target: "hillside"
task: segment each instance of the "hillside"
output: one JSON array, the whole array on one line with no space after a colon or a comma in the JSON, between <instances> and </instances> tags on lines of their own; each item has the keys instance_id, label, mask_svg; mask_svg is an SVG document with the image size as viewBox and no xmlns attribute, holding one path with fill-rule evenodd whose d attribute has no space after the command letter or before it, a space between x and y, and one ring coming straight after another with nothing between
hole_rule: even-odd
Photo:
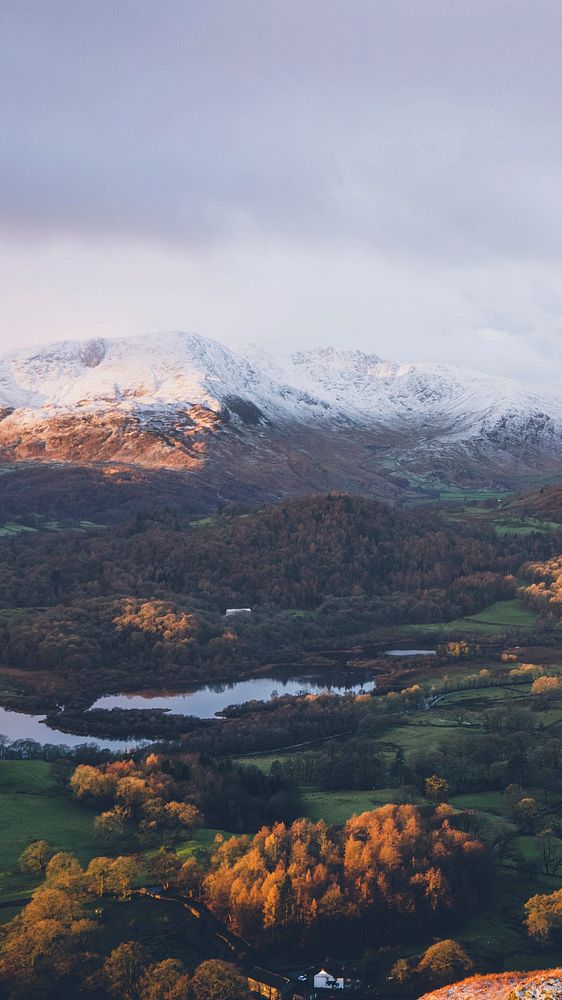
<instances>
[{"instance_id":1,"label":"hillside","mask_svg":"<svg viewBox=\"0 0 562 1000\"><path fill-rule=\"evenodd\" d=\"M401 364L358 351L325 348L276 357L251 347L242 354L194 334L175 332L150 336L82 342L63 341L35 349L22 349L0 358L0 462L62 463L94 467L138 467L148 470L172 469L186 476L190 487L219 498L245 499L340 488L383 496L440 485L511 487L526 477L538 478L559 467L562 450L562 406L558 400L537 395L511 381L444 365Z\"/></svg>"},{"instance_id":2,"label":"hillside","mask_svg":"<svg viewBox=\"0 0 562 1000\"><path fill-rule=\"evenodd\" d=\"M555 484L524 495L510 505L517 512L522 513L558 523L562 523L562 484Z\"/></svg>"},{"instance_id":3,"label":"hillside","mask_svg":"<svg viewBox=\"0 0 562 1000\"><path fill-rule=\"evenodd\" d=\"M423 995L419 1000L558 1000L562 995L562 969L558 968L539 972L534 971L528 973L512 972L496 975L476 976Z\"/></svg>"},{"instance_id":4,"label":"hillside","mask_svg":"<svg viewBox=\"0 0 562 1000\"><path fill-rule=\"evenodd\" d=\"M228 508L214 517L184 520L169 512L140 515L121 525L106 528L84 525L69 531L26 529L3 537L0 546L0 638L6 675L16 696L23 689L43 706L45 698L70 700L139 683L183 685L238 677L266 662L295 662L311 651L376 628L451 621L513 598L516 589L513 575L523 562L548 558L558 551L557 537L544 534L502 536L473 519L453 523L426 509L400 510L374 500L340 494L293 499L255 509ZM225 622L225 607L250 605L255 613L247 621Z\"/></svg>"},{"instance_id":5,"label":"hillside","mask_svg":"<svg viewBox=\"0 0 562 1000\"><path fill-rule=\"evenodd\" d=\"M165 511L137 516L131 523L107 529L60 533L24 531L0 549L0 598L5 606L49 605L84 597L107 597L121 593L144 596L189 595L209 602L216 610L231 602L314 608L330 597L368 598L377 596L391 605L399 599L446 603L455 613L475 610L503 594L504 579L526 559L549 556L556 551L554 541L538 536L497 538L487 525L450 522L429 509L399 510L378 501L340 493L291 499L258 508L227 508L216 516L186 522Z\"/></svg>"}]
</instances>

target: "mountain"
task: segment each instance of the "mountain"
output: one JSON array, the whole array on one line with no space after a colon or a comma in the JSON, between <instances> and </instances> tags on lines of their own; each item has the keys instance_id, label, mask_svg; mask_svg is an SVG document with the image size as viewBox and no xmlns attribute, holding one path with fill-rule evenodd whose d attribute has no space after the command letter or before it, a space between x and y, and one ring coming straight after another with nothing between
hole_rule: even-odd
<instances>
[{"instance_id":1,"label":"mountain","mask_svg":"<svg viewBox=\"0 0 562 1000\"><path fill-rule=\"evenodd\" d=\"M20 349L0 358L0 460L4 462L64 463L105 469L164 469L191 473L191 485L224 498L251 498L315 490L342 489L391 496L404 489L431 487L432 483L513 487L530 477L556 472L562 467L562 402L532 393L510 380L443 365L400 364L358 351L326 348L273 356L252 346L242 354L194 334L175 332L149 336L81 342L63 341L34 349Z\"/></svg>"}]
</instances>

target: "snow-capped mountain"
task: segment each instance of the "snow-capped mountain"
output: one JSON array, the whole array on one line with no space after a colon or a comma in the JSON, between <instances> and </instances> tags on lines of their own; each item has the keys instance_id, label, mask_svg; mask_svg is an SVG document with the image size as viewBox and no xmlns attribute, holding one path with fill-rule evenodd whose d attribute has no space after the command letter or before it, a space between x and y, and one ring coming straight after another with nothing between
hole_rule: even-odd
<instances>
[{"instance_id":1,"label":"snow-capped mountain","mask_svg":"<svg viewBox=\"0 0 562 1000\"><path fill-rule=\"evenodd\" d=\"M33 460L105 464L109 463L206 471L227 480L238 475L250 485L269 481L269 489L330 488L376 489L391 471L447 481L516 481L525 470L552 469L562 462L562 402L539 396L512 381L444 365L400 364L358 351L326 348L273 356L253 346L241 353L194 334L174 332L149 336L81 342L63 341L39 348L14 351L0 359L0 456L4 461Z\"/></svg>"},{"instance_id":2,"label":"snow-capped mountain","mask_svg":"<svg viewBox=\"0 0 562 1000\"><path fill-rule=\"evenodd\" d=\"M97 409L111 407L127 408L176 406L196 403L213 407L225 396L242 392L267 400L275 395L276 387L241 356L215 342L190 334L170 333L153 336L113 340L98 339L85 342L62 341L44 348L16 351L0 359L0 405L26 409L67 412L82 408Z\"/></svg>"}]
</instances>

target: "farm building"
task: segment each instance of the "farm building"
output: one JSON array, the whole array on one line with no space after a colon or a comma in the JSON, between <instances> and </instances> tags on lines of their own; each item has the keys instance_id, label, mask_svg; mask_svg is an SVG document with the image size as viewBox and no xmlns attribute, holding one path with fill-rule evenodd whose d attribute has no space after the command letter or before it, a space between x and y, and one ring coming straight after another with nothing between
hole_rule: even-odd
<instances>
[{"instance_id":1,"label":"farm building","mask_svg":"<svg viewBox=\"0 0 562 1000\"><path fill-rule=\"evenodd\" d=\"M359 988L361 982L356 973L356 970L341 962L330 962L325 963L314 970L313 977L313 983L314 991L329 990L355 990Z\"/></svg>"},{"instance_id":2,"label":"farm building","mask_svg":"<svg viewBox=\"0 0 562 1000\"><path fill-rule=\"evenodd\" d=\"M292 1000L293 994L293 985L290 979L272 972L266 969L257 966L252 969L248 975L248 986L251 991L268 1000Z\"/></svg>"}]
</instances>

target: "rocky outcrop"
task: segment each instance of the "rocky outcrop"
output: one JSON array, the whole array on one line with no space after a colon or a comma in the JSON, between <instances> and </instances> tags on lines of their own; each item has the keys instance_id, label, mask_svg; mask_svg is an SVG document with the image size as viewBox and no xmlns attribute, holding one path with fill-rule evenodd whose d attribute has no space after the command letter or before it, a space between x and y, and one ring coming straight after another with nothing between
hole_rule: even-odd
<instances>
[{"instance_id":1,"label":"rocky outcrop","mask_svg":"<svg viewBox=\"0 0 562 1000\"><path fill-rule=\"evenodd\" d=\"M495 975L477 976L442 988L436 991L424 994L419 1000L562 1000L562 968L537 972L512 972Z\"/></svg>"}]
</instances>

